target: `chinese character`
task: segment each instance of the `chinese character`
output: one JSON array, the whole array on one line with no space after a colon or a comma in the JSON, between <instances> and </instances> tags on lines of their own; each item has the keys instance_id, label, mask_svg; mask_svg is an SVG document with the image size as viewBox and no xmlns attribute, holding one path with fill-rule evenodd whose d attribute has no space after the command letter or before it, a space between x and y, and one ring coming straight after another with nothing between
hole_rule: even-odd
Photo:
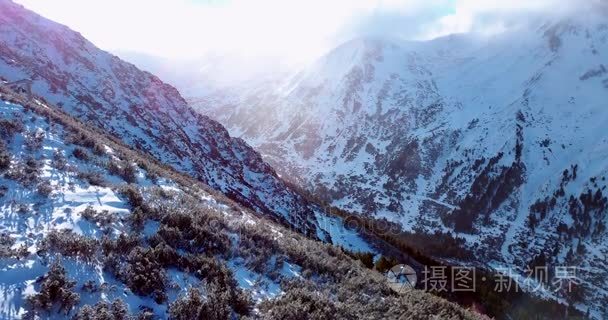
<instances>
[{"instance_id":1,"label":"chinese character","mask_svg":"<svg viewBox=\"0 0 608 320\"><path fill-rule=\"evenodd\" d=\"M432 292L447 292L448 290L447 286L448 282L447 280L448 278L446 272L446 266L431 266L429 272L428 267L425 266L424 275L425 273L425 290Z\"/></svg>"},{"instance_id":2,"label":"chinese character","mask_svg":"<svg viewBox=\"0 0 608 320\"><path fill-rule=\"evenodd\" d=\"M548 266L536 266L533 268L527 267L524 271L526 278L524 279L524 283L528 288L532 292L536 292L540 290L545 290L548 283Z\"/></svg>"},{"instance_id":3,"label":"chinese character","mask_svg":"<svg viewBox=\"0 0 608 320\"><path fill-rule=\"evenodd\" d=\"M512 268L497 268L498 273L497 273L495 281L495 286L494 290L497 292L510 292L512 286L515 278L519 278L519 275L513 272ZM515 286L515 290L517 293L518 289L517 283Z\"/></svg>"},{"instance_id":4,"label":"chinese character","mask_svg":"<svg viewBox=\"0 0 608 320\"><path fill-rule=\"evenodd\" d=\"M452 292L475 292L475 267L452 267Z\"/></svg>"},{"instance_id":5,"label":"chinese character","mask_svg":"<svg viewBox=\"0 0 608 320\"><path fill-rule=\"evenodd\" d=\"M580 284L580 280L577 276L577 267L571 266L555 266L555 278L552 285L556 286L556 292L563 288L564 282L568 283L567 284L568 292L572 292L573 285L577 285Z\"/></svg>"}]
</instances>

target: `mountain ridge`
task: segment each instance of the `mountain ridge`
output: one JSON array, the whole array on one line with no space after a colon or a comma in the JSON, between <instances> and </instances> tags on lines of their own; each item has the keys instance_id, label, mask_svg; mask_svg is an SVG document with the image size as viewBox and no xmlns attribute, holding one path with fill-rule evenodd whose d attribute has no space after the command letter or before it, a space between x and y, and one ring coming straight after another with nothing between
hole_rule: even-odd
<instances>
[{"instance_id":1,"label":"mountain ridge","mask_svg":"<svg viewBox=\"0 0 608 320\"><path fill-rule=\"evenodd\" d=\"M134 65L124 62L117 57L100 50L81 36L68 28L45 19L9 1L3 0L0 4L0 19L3 23L0 27L0 75L10 80L33 79L33 91L51 102L58 104L77 117L102 128L140 149L150 153L160 160L193 175L236 200L266 214L293 225L309 235L316 235L312 205L282 182L271 167L265 164L256 152L240 139L233 139L219 123L192 111L177 90L150 73L139 71Z\"/></svg>"},{"instance_id":2,"label":"mountain ridge","mask_svg":"<svg viewBox=\"0 0 608 320\"><path fill-rule=\"evenodd\" d=\"M570 264L585 270L606 270L598 262L608 251L602 243L607 214L600 202L608 165L605 161L607 137L601 133L608 90L605 59L608 49L608 27L601 13L553 18L547 23L532 23L496 36L457 35L391 49L391 45L374 45L374 41L364 50L350 42L331 51L278 90L267 86L265 95L259 96L229 90L189 100L197 109L221 122L234 134L242 137L259 150L280 174L339 208L400 223L406 230L423 233L448 232L465 239L479 262L496 267L505 266L522 271L541 254L553 265ZM582 271L589 301L600 301L607 291L600 282L593 280L592 272ZM579 260L567 254L578 247L585 253ZM599 191L597 204L586 193ZM597 312L607 312L601 304L594 304ZM262 92L263 88L252 88L250 92Z\"/></svg>"}]
</instances>

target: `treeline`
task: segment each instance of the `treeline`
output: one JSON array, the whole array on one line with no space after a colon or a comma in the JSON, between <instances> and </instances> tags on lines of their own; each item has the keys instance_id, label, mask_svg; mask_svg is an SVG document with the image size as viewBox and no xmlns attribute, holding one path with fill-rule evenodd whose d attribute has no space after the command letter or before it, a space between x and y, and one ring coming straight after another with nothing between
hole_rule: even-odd
<instances>
[{"instance_id":1,"label":"treeline","mask_svg":"<svg viewBox=\"0 0 608 320\"><path fill-rule=\"evenodd\" d=\"M374 263L372 253L364 253L347 252L350 256L361 261L364 266L384 273L394 266L400 264L411 264L409 257L421 264L422 268L411 265L417 270L418 280L416 288L424 290L429 288L429 282L433 279L427 279L423 271L430 271L432 267L441 268L445 271L445 280L447 284L453 283L453 277L463 266L453 266L434 257L454 259L462 261L473 258L473 254L464 248L464 240L453 236L449 233L437 233L433 235L418 233L404 232L399 225L387 221L358 216L336 209L332 209L333 213L343 218L347 225L358 228L360 232L367 233L383 240L406 255L406 257L382 256ZM480 266L475 266L474 278L470 279L470 284L474 283L475 291L471 292L467 291L452 292L448 286L446 291L428 291L431 293L487 315L500 319L585 319L584 315L573 307L564 305L552 300L544 300L524 292L516 283L515 279L510 279L505 275L501 275ZM502 279L512 284L502 290L497 290L495 279Z\"/></svg>"}]
</instances>

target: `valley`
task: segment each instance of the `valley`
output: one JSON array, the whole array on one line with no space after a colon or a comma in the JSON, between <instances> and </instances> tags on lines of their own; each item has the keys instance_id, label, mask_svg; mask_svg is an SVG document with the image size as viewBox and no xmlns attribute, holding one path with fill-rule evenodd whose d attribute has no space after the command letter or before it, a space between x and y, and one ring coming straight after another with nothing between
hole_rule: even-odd
<instances>
[{"instance_id":1,"label":"valley","mask_svg":"<svg viewBox=\"0 0 608 320\"><path fill-rule=\"evenodd\" d=\"M407 40L386 35L351 36L307 64L284 65L282 60L257 60L249 56L210 55L187 62L133 53L103 51L80 33L9 0L0 0L0 319L431 319L604 319L608 314L608 229L608 136L603 128L608 119L608 8L600 1L591 1L580 8L545 14L494 33L455 33L426 40ZM418 281L405 290L396 290L387 275L402 264L412 266ZM453 290L465 271L472 270L473 290ZM436 290L440 284L451 284L450 290Z\"/></svg>"}]
</instances>

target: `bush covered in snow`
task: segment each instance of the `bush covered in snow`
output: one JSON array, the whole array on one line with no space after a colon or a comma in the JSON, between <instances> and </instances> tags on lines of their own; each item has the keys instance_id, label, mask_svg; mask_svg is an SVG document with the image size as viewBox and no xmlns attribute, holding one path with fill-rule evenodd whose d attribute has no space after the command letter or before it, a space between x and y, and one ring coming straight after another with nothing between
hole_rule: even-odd
<instances>
[{"instance_id":1,"label":"bush covered in snow","mask_svg":"<svg viewBox=\"0 0 608 320\"><path fill-rule=\"evenodd\" d=\"M36 190L38 194L44 197L49 197L53 191L54 189L53 187L48 180L43 180L37 185Z\"/></svg>"},{"instance_id":2,"label":"bush covered in snow","mask_svg":"<svg viewBox=\"0 0 608 320\"><path fill-rule=\"evenodd\" d=\"M128 203L130 204L132 208L140 208L144 207L144 199L141 193L135 185L131 184L123 186L119 189L120 193L127 198Z\"/></svg>"},{"instance_id":3,"label":"bush covered in snow","mask_svg":"<svg viewBox=\"0 0 608 320\"><path fill-rule=\"evenodd\" d=\"M52 264L49 271L43 276L36 281L40 283L40 289L35 295L28 297L28 302L34 311L39 310L51 311L54 307L58 307L58 311L67 314L80 302L80 295L74 292L75 282L67 278L66 271L60 263L57 262Z\"/></svg>"},{"instance_id":4,"label":"bush covered in snow","mask_svg":"<svg viewBox=\"0 0 608 320\"><path fill-rule=\"evenodd\" d=\"M107 169L110 174L116 175L122 178L125 182L130 183L137 183L136 172L137 172L135 166L128 161L121 161L119 162L114 160L110 160L107 164Z\"/></svg>"},{"instance_id":5,"label":"bush covered in snow","mask_svg":"<svg viewBox=\"0 0 608 320\"><path fill-rule=\"evenodd\" d=\"M346 308L346 305L338 303L328 295L318 292L312 292L303 288L294 288L287 291L286 294L277 299L262 303L261 309L266 315L266 319L273 320L285 319L302 320L348 319L357 319L354 313Z\"/></svg>"},{"instance_id":6,"label":"bush covered in snow","mask_svg":"<svg viewBox=\"0 0 608 320\"><path fill-rule=\"evenodd\" d=\"M102 144L97 143L91 135L80 130L73 130L67 134L65 138L66 142L78 145L90 150L96 155L99 156L105 155L105 149Z\"/></svg>"},{"instance_id":7,"label":"bush covered in snow","mask_svg":"<svg viewBox=\"0 0 608 320\"><path fill-rule=\"evenodd\" d=\"M9 170L5 175L6 178L16 181L26 186L30 186L35 184L39 181L40 171L42 165L39 161L32 157L26 157L24 161L20 161L10 168Z\"/></svg>"},{"instance_id":8,"label":"bush covered in snow","mask_svg":"<svg viewBox=\"0 0 608 320\"><path fill-rule=\"evenodd\" d=\"M162 224L153 240L157 242L163 241L176 248L182 249L192 253L222 254L229 251L230 241L228 237L218 226L219 221L214 220L214 218L201 215L191 215L183 213L174 213L166 215L162 220Z\"/></svg>"},{"instance_id":9,"label":"bush covered in snow","mask_svg":"<svg viewBox=\"0 0 608 320\"><path fill-rule=\"evenodd\" d=\"M217 286L212 284L207 286L203 296L197 288L191 288L186 295L181 297L170 305L169 316L171 320L201 320L205 319L212 320L219 320L230 319L230 310L225 295Z\"/></svg>"},{"instance_id":10,"label":"bush covered in snow","mask_svg":"<svg viewBox=\"0 0 608 320\"><path fill-rule=\"evenodd\" d=\"M94 210L92 206L88 206L85 210L81 212L81 216L87 220L100 226L105 227L115 222L118 218L112 213L107 210L98 211Z\"/></svg>"},{"instance_id":11,"label":"bush covered in snow","mask_svg":"<svg viewBox=\"0 0 608 320\"><path fill-rule=\"evenodd\" d=\"M127 306L122 300L118 299L110 303L102 301L98 302L94 306L86 305L81 308L71 320L122 320L137 319L129 314Z\"/></svg>"},{"instance_id":12,"label":"bush covered in snow","mask_svg":"<svg viewBox=\"0 0 608 320\"><path fill-rule=\"evenodd\" d=\"M10 237L10 235L6 233L2 233L0 236L0 258L15 258L20 259L26 257L29 253L24 243L19 248L15 249L12 248L16 242L14 238Z\"/></svg>"},{"instance_id":13,"label":"bush covered in snow","mask_svg":"<svg viewBox=\"0 0 608 320\"><path fill-rule=\"evenodd\" d=\"M80 257L86 259L91 259L94 255L99 245L98 241L75 233L70 230L53 230L42 240L40 247L40 251L51 251L60 253L64 256L75 257Z\"/></svg>"},{"instance_id":14,"label":"bush covered in snow","mask_svg":"<svg viewBox=\"0 0 608 320\"><path fill-rule=\"evenodd\" d=\"M232 291L227 291L225 285L218 281L214 281L204 285L204 295L197 288L190 288L187 294L182 296L169 305L169 317L173 320L184 320L199 319L220 320L233 318L233 313L243 316L249 315L251 302L247 296L241 293L235 298Z\"/></svg>"},{"instance_id":15,"label":"bush covered in snow","mask_svg":"<svg viewBox=\"0 0 608 320\"><path fill-rule=\"evenodd\" d=\"M122 271L120 276L127 284L132 291L137 294L147 296L152 296L157 303L163 303L166 299L165 288L167 284L167 279L165 270L162 264L157 261L154 250L149 248L136 247L128 254L126 266Z\"/></svg>"},{"instance_id":16,"label":"bush covered in snow","mask_svg":"<svg viewBox=\"0 0 608 320\"><path fill-rule=\"evenodd\" d=\"M141 245L142 241L137 234L121 234L115 239L111 239L106 236L102 237L101 246L104 256L107 256L113 254L124 255L126 256L131 250L140 245Z\"/></svg>"},{"instance_id":17,"label":"bush covered in snow","mask_svg":"<svg viewBox=\"0 0 608 320\"><path fill-rule=\"evenodd\" d=\"M20 133L24 130L22 121L18 120L0 119L0 137L5 140L11 140L15 134Z\"/></svg>"},{"instance_id":18,"label":"bush covered in snow","mask_svg":"<svg viewBox=\"0 0 608 320\"><path fill-rule=\"evenodd\" d=\"M107 185L102 173L98 171L85 171L87 172L80 171L77 175L78 178L88 182L90 185L95 186L99 186L103 187Z\"/></svg>"},{"instance_id":19,"label":"bush covered in snow","mask_svg":"<svg viewBox=\"0 0 608 320\"><path fill-rule=\"evenodd\" d=\"M76 158L83 161L87 161L91 158L90 157L87 151L84 149L78 147L73 149L72 155Z\"/></svg>"},{"instance_id":20,"label":"bush covered in snow","mask_svg":"<svg viewBox=\"0 0 608 320\"><path fill-rule=\"evenodd\" d=\"M53 156L51 160L51 166L56 169L62 171L67 169L67 160L63 152L59 151L60 150L55 150L53 154Z\"/></svg>"},{"instance_id":21,"label":"bush covered in snow","mask_svg":"<svg viewBox=\"0 0 608 320\"><path fill-rule=\"evenodd\" d=\"M32 151L37 151L41 149L45 136L44 131L40 130L36 130L32 132L28 132L25 137L25 145L27 150Z\"/></svg>"},{"instance_id":22,"label":"bush covered in snow","mask_svg":"<svg viewBox=\"0 0 608 320\"><path fill-rule=\"evenodd\" d=\"M4 142L0 140L0 172L7 170L10 166L10 162L11 156Z\"/></svg>"}]
</instances>

